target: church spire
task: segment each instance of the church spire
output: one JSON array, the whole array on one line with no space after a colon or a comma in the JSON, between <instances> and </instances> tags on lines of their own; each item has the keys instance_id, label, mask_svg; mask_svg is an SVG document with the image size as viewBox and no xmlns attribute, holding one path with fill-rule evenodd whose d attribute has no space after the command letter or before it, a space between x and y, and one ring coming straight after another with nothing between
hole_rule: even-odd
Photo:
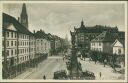
<instances>
[{"instance_id":1,"label":"church spire","mask_svg":"<svg viewBox=\"0 0 128 83\"><path fill-rule=\"evenodd\" d=\"M22 11L20 16L20 20L21 24L27 28L28 28L28 17L26 8L26 4L24 3L23 2Z\"/></svg>"},{"instance_id":2,"label":"church spire","mask_svg":"<svg viewBox=\"0 0 128 83\"><path fill-rule=\"evenodd\" d=\"M81 25L84 25L84 22L82 17L82 20Z\"/></svg>"},{"instance_id":3,"label":"church spire","mask_svg":"<svg viewBox=\"0 0 128 83\"><path fill-rule=\"evenodd\" d=\"M81 23L81 28L85 27L84 24L83 17Z\"/></svg>"},{"instance_id":4,"label":"church spire","mask_svg":"<svg viewBox=\"0 0 128 83\"><path fill-rule=\"evenodd\" d=\"M26 6L25 3L23 3L21 15L26 16L27 16Z\"/></svg>"}]
</instances>

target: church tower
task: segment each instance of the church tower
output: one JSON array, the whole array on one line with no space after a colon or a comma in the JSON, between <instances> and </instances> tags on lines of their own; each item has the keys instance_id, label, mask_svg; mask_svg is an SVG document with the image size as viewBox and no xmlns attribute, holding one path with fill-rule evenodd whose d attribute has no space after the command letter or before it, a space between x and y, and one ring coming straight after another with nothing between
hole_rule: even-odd
<instances>
[{"instance_id":1,"label":"church tower","mask_svg":"<svg viewBox=\"0 0 128 83\"><path fill-rule=\"evenodd\" d=\"M81 28L84 28L85 27L83 19L82 18L81 24Z\"/></svg>"},{"instance_id":2,"label":"church tower","mask_svg":"<svg viewBox=\"0 0 128 83\"><path fill-rule=\"evenodd\" d=\"M21 15L20 13L20 23L28 29L28 15L27 14L26 7L25 3L23 3Z\"/></svg>"}]
</instances>

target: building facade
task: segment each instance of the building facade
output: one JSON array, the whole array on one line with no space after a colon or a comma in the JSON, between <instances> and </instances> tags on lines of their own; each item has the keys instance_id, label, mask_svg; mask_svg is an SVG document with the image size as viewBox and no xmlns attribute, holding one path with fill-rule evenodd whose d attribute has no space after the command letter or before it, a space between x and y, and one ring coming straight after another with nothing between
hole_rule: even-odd
<instances>
[{"instance_id":1,"label":"building facade","mask_svg":"<svg viewBox=\"0 0 128 83\"><path fill-rule=\"evenodd\" d=\"M90 49L90 41L97 37L99 35L104 31L110 31L108 32L115 34L113 35L118 35L118 33L120 37L124 38L124 32L119 32L117 27L109 27L100 25L96 25L91 27L85 26L83 19L79 28L74 27L74 31L76 34L76 44L78 48L82 50L89 51Z\"/></svg>"},{"instance_id":2,"label":"building facade","mask_svg":"<svg viewBox=\"0 0 128 83\"><path fill-rule=\"evenodd\" d=\"M116 38L112 35L113 34L107 31L105 31L103 32L91 41L91 50L94 51L99 51L105 53L112 53L113 51L112 50L112 46L111 46L115 39Z\"/></svg>"},{"instance_id":3,"label":"building facade","mask_svg":"<svg viewBox=\"0 0 128 83\"><path fill-rule=\"evenodd\" d=\"M122 40L116 39L114 43L112 44L113 50L113 54L122 55L126 54L125 53L125 49L124 44L125 46L124 41L125 40Z\"/></svg>"},{"instance_id":4,"label":"building facade","mask_svg":"<svg viewBox=\"0 0 128 83\"><path fill-rule=\"evenodd\" d=\"M41 31L38 31L34 34L35 36L36 45L35 43L36 47L36 53L37 55L41 54L44 55L42 54L46 54L50 55L51 46L50 45L50 41L49 41L47 36L44 31L40 30Z\"/></svg>"},{"instance_id":5,"label":"building facade","mask_svg":"<svg viewBox=\"0 0 128 83\"><path fill-rule=\"evenodd\" d=\"M41 30L33 33L29 31L28 21L28 17L26 9L26 5L24 4L23 3L22 10L20 17L17 19L7 14L3 13L3 17L2 32L2 59L3 69L2 67L3 73L3 78L9 78L14 77L20 73L28 68L36 66L38 63L47 58L47 56L49 56L55 53L58 49L63 48L61 47L65 44L62 45L63 42L60 41L63 39L57 36L49 34L51 33L46 34L45 32Z\"/></svg>"},{"instance_id":6,"label":"building facade","mask_svg":"<svg viewBox=\"0 0 128 83\"><path fill-rule=\"evenodd\" d=\"M2 31L3 29L3 34L2 38L3 36L2 42L3 40L3 46L2 53L3 57L2 58L4 67L6 64L10 64L11 65L7 65L11 72L11 70L16 70L16 66L20 66L19 65L21 66L17 68L24 68L26 66L30 59L30 57L34 57L34 54L31 54L30 51L30 40L32 36L33 38L33 34L25 27L16 19L13 17L4 13L3 14L3 24ZM11 73L13 73L12 71Z\"/></svg>"}]
</instances>

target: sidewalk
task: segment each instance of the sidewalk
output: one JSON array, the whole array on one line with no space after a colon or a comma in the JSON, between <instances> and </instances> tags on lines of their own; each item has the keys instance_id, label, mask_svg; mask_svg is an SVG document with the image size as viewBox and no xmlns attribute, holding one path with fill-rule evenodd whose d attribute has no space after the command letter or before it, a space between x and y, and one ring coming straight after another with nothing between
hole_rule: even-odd
<instances>
[{"instance_id":1,"label":"sidewalk","mask_svg":"<svg viewBox=\"0 0 128 83\"><path fill-rule=\"evenodd\" d=\"M12 79L25 79L26 78L34 72L35 72L36 68L31 68L27 70L26 71L19 75Z\"/></svg>"},{"instance_id":2,"label":"sidewalk","mask_svg":"<svg viewBox=\"0 0 128 83\"><path fill-rule=\"evenodd\" d=\"M39 63L37 67L33 68L30 68L25 71L14 78L12 79L25 79L37 70L37 69L40 65L42 63ZM44 64L45 61L47 60L43 61Z\"/></svg>"}]
</instances>

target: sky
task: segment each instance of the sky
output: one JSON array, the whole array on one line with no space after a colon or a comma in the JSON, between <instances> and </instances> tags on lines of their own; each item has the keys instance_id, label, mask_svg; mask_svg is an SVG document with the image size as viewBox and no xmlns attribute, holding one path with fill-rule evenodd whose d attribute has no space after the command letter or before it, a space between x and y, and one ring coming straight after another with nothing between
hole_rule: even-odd
<instances>
[{"instance_id":1,"label":"sky","mask_svg":"<svg viewBox=\"0 0 128 83\"><path fill-rule=\"evenodd\" d=\"M33 30L37 30L36 31L41 29L45 31L46 33L50 33L56 35L60 37L65 38L66 34L68 35L68 38L70 38L70 30L73 31L74 26L79 29L81 20L83 19L84 21L85 26L93 26L98 25L109 26L113 27L117 26L120 31L125 31L125 13L124 4L90 4L72 3L26 3L27 10L29 23L29 30L33 32ZM3 6L3 12L15 17L17 19L20 15L22 8L22 3L4 3Z\"/></svg>"}]
</instances>

